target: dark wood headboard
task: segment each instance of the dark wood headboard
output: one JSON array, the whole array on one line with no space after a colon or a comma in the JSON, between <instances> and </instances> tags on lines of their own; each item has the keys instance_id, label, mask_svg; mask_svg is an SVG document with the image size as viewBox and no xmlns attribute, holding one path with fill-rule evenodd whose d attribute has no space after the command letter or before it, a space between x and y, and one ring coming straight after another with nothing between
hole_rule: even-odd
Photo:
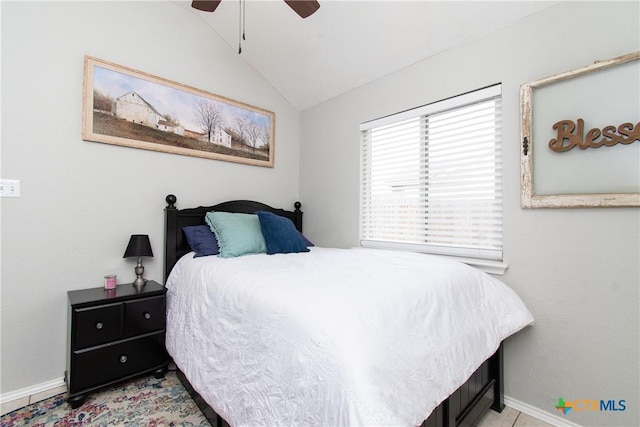
<instances>
[{"instance_id":1,"label":"dark wood headboard","mask_svg":"<svg viewBox=\"0 0 640 427\"><path fill-rule=\"evenodd\" d=\"M295 202L293 211L275 208L259 202L244 200L227 201L213 206L201 206L193 208L177 209L175 205L177 198L173 195L167 195L165 199L167 203L165 210L165 242L164 265L164 282L177 261L190 250L182 229L185 226L206 224L205 219L205 213L212 211L243 213L254 213L261 210L271 212L290 219L298 230L302 233L302 214L300 202Z\"/></svg>"}]
</instances>

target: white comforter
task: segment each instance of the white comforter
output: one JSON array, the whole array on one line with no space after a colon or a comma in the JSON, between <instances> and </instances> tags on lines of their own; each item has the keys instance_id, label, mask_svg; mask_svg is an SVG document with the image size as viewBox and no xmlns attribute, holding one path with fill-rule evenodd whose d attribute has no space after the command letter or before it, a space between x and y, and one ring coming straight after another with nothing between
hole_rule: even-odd
<instances>
[{"instance_id":1,"label":"white comforter","mask_svg":"<svg viewBox=\"0 0 640 427\"><path fill-rule=\"evenodd\" d=\"M364 249L333 249L314 247L310 253L246 256L228 259L213 257L192 258L191 253L179 260L168 279L167 348L177 365L212 408L232 425L307 425L311 426L348 425L416 425L421 423L439 403L454 391L496 350L503 339L532 323L533 318L518 296L502 282L471 267L440 257L402 252Z\"/></svg>"}]
</instances>

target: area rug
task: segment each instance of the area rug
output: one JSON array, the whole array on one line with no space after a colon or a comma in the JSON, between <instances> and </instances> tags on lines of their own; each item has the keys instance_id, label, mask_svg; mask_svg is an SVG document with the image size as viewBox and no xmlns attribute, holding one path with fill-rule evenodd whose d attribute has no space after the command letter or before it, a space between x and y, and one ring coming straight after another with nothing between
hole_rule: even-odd
<instances>
[{"instance_id":1,"label":"area rug","mask_svg":"<svg viewBox=\"0 0 640 427\"><path fill-rule=\"evenodd\" d=\"M125 426L211 426L182 385L174 372L168 372L164 379L157 379L152 376L141 377L89 395L83 405L73 410L66 401L66 393L60 394L16 410L0 417L0 427L25 426Z\"/></svg>"}]
</instances>

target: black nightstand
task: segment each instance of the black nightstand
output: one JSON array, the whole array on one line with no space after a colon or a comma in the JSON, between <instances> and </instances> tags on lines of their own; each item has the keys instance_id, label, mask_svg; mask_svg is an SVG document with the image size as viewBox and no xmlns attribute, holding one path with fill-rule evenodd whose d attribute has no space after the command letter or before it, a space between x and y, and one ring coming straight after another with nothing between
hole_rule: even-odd
<instances>
[{"instance_id":1,"label":"black nightstand","mask_svg":"<svg viewBox=\"0 0 640 427\"><path fill-rule=\"evenodd\" d=\"M157 378L162 378L166 372L169 361L165 348L165 327L166 289L155 281L148 281L142 291L138 293L131 284L118 285L115 290L107 290L102 287L68 292L68 334L66 383L68 392L67 400L73 408L80 407L89 393L99 388L142 374L153 372Z\"/></svg>"}]
</instances>

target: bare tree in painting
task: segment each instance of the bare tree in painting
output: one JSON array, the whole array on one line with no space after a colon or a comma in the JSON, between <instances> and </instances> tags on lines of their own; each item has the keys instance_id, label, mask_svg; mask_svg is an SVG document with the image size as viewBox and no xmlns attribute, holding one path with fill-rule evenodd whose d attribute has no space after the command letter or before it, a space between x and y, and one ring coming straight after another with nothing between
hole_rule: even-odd
<instances>
[{"instance_id":1,"label":"bare tree in painting","mask_svg":"<svg viewBox=\"0 0 640 427\"><path fill-rule=\"evenodd\" d=\"M270 139L271 137L268 126L264 125L260 125L260 136L262 140L268 146L270 143Z\"/></svg>"},{"instance_id":2,"label":"bare tree in painting","mask_svg":"<svg viewBox=\"0 0 640 427\"><path fill-rule=\"evenodd\" d=\"M194 103L194 111L197 123L199 124L203 132L207 134L208 140L210 143L216 128L222 126L222 113L217 103L205 100Z\"/></svg>"},{"instance_id":3,"label":"bare tree in painting","mask_svg":"<svg viewBox=\"0 0 640 427\"><path fill-rule=\"evenodd\" d=\"M248 118L240 116L235 116L235 129L240 138L241 142L246 144L248 139L248 128L251 123Z\"/></svg>"},{"instance_id":4,"label":"bare tree in painting","mask_svg":"<svg viewBox=\"0 0 640 427\"><path fill-rule=\"evenodd\" d=\"M257 148L259 143L262 142L268 143L270 138L269 135L268 127L251 120L247 117L243 116L237 116L235 119L235 130L240 136L243 143L251 147L253 152Z\"/></svg>"},{"instance_id":5,"label":"bare tree in painting","mask_svg":"<svg viewBox=\"0 0 640 427\"><path fill-rule=\"evenodd\" d=\"M170 114L164 115L164 117L168 123L169 122L171 125L175 126L179 126L180 124L180 122L176 114L174 113L175 114Z\"/></svg>"},{"instance_id":6,"label":"bare tree in painting","mask_svg":"<svg viewBox=\"0 0 640 427\"><path fill-rule=\"evenodd\" d=\"M94 89L93 94L93 106L94 110L99 110L107 112L112 112L114 100L110 97Z\"/></svg>"},{"instance_id":7,"label":"bare tree in painting","mask_svg":"<svg viewBox=\"0 0 640 427\"><path fill-rule=\"evenodd\" d=\"M254 152L257 147L260 135L260 125L255 122L249 122L247 129L247 138L249 144L252 148Z\"/></svg>"}]
</instances>

